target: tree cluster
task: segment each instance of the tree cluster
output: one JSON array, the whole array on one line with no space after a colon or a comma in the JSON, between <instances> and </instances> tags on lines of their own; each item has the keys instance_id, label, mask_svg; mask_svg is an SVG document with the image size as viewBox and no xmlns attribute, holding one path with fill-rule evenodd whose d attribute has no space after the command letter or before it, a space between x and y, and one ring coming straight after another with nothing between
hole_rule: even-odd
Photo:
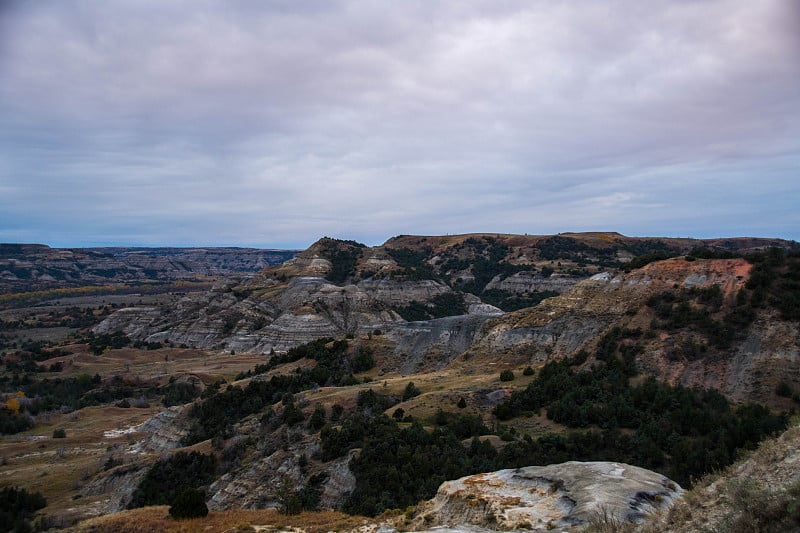
<instances>
[{"instance_id":1,"label":"tree cluster","mask_svg":"<svg viewBox=\"0 0 800 533\"><path fill-rule=\"evenodd\" d=\"M47 500L38 492L29 493L23 488L7 486L0 489L0 531L6 532L21 531L33 531L30 522L35 512L47 506Z\"/></svg>"},{"instance_id":2,"label":"tree cluster","mask_svg":"<svg viewBox=\"0 0 800 533\"><path fill-rule=\"evenodd\" d=\"M285 356L276 356L258 370L269 370L281 363L307 358L315 360L318 364L312 368L299 368L291 375L273 375L269 380L253 379L245 388L229 386L225 390L208 395L203 401L191 406L190 415L194 421L189 434L183 442L188 445L217 436L227 437L232 434L233 424L245 417L259 412L271 405L301 391L321 386L346 386L358 383L351 373L367 370L375 365L370 351L362 347L349 352L347 340L334 341L322 339L291 349ZM293 426L303 420L303 414L293 401L284 402L284 411L279 420Z\"/></svg>"},{"instance_id":3,"label":"tree cluster","mask_svg":"<svg viewBox=\"0 0 800 533\"><path fill-rule=\"evenodd\" d=\"M388 254L402 269L399 274L394 275L413 281L431 279L436 280L440 279L431 265L426 261L431 252L431 248L427 247L421 252L408 248L391 248L386 250Z\"/></svg>"},{"instance_id":4,"label":"tree cluster","mask_svg":"<svg viewBox=\"0 0 800 533\"><path fill-rule=\"evenodd\" d=\"M398 307L394 309L404 320L411 321L419 321L445 317L450 316L462 315L466 313L466 307L463 293L457 292L448 292L433 296L429 302L412 301L406 306Z\"/></svg>"},{"instance_id":5,"label":"tree cluster","mask_svg":"<svg viewBox=\"0 0 800 533\"><path fill-rule=\"evenodd\" d=\"M500 421L545 409L548 418L570 428L599 429L613 437L614 447L606 451L619 460L660 471L684 485L713 469L723 467L735 460L738 448L753 448L761 439L786 428L787 415L774 415L765 407L753 404L733 406L717 391L672 387L650 378L633 387L617 354L590 370L577 370L571 366L572 361L559 361L547 363L526 389L514 392L510 399L496 407L494 412ZM633 435L620 433L620 429L631 430Z\"/></svg>"},{"instance_id":6,"label":"tree cluster","mask_svg":"<svg viewBox=\"0 0 800 533\"><path fill-rule=\"evenodd\" d=\"M89 347L93 354L100 355L108 349L118 349L131 345L131 340L122 331L106 334L96 335L89 333L88 340Z\"/></svg>"},{"instance_id":7,"label":"tree cluster","mask_svg":"<svg viewBox=\"0 0 800 533\"><path fill-rule=\"evenodd\" d=\"M340 240L328 238L324 238L319 241L320 248L319 251L320 255L331 261L332 269L327 275L327 279L335 284L340 284L345 282L355 274L358 260L362 256L365 245L351 240Z\"/></svg>"},{"instance_id":8,"label":"tree cluster","mask_svg":"<svg viewBox=\"0 0 800 533\"><path fill-rule=\"evenodd\" d=\"M180 451L169 457L158 461L149 469L133 493L127 508L130 509L152 505L164 505L173 504L177 496L190 488L194 489L212 483L216 473L217 461L214 455ZM196 495L184 495L186 499L196 498ZM194 506L191 500L186 505Z\"/></svg>"},{"instance_id":9,"label":"tree cluster","mask_svg":"<svg viewBox=\"0 0 800 533\"><path fill-rule=\"evenodd\" d=\"M560 295L555 291L536 291L521 293L499 289L486 289L479 295L482 301L508 312L535 306L539 304L542 300Z\"/></svg>"}]
</instances>

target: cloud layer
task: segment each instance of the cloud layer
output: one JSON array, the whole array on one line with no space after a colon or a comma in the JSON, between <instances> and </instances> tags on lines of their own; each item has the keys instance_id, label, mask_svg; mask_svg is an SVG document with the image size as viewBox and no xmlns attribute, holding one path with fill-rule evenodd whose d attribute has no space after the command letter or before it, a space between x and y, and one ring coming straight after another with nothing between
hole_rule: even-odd
<instances>
[{"instance_id":1,"label":"cloud layer","mask_svg":"<svg viewBox=\"0 0 800 533\"><path fill-rule=\"evenodd\" d=\"M431 2L72 1L0 2L0 241L34 241L59 245L126 244L188 244L305 246L324 234L376 244L397 233L439 234L477 231L539 233L579 230L615 230L632 235L800 237L800 7L789 0L740 1Z\"/></svg>"}]
</instances>

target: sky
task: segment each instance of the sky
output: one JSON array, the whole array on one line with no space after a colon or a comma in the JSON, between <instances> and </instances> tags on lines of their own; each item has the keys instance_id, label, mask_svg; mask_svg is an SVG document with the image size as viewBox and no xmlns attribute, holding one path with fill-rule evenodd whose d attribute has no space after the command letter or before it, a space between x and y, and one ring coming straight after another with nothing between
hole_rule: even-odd
<instances>
[{"instance_id":1,"label":"sky","mask_svg":"<svg viewBox=\"0 0 800 533\"><path fill-rule=\"evenodd\" d=\"M38 242L53 246L158 245L305 248L323 235L377 245L397 234L437 235L475 232L545 234L574 231L614 231L633 236L708 237L753 236L800 240L800 2L793 0L448 1L250 0L0 0L0 242Z\"/></svg>"}]
</instances>

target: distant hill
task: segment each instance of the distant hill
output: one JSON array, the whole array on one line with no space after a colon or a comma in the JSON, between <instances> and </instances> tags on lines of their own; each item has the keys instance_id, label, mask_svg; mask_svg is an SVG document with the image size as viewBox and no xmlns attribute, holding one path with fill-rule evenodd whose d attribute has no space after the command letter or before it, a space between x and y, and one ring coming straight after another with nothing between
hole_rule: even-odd
<instances>
[{"instance_id":1,"label":"distant hill","mask_svg":"<svg viewBox=\"0 0 800 533\"><path fill-rule=\"evenodd\" d=\"M240 273L252 273L272 265L280 264L296 255L297 250L283 250L228 247L218 248L147 248L125 247L75 248L53 248L39 244L6 244L0 244L0 294L92 285L105 285L202 279Z\"/></svg>"}]
</instances>

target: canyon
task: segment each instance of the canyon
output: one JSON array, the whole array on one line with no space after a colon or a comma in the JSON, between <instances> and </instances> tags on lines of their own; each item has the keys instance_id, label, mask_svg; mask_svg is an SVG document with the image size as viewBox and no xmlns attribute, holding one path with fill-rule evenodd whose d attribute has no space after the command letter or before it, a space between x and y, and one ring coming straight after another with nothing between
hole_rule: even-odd
<instances>
[{"instance_id":1,"label":"canyon","mask_svg":"<svg viewBox=\"0 0 800 533\"><path fill-rule=\"evenodd\" d=\"M800 321L791 313L798 243L773 239L693 239L633 238L611 233L530 236L487 234L395 237L376 248L325 237L304 251L278 256L248 251L237 259L209 252L182 252L184 265L196 260L200 266L180 267L171 249L155 261L158 279L200 281L206 285L184 290L175 285L154 296L110 296L95 321L59 345L71 354L44 359L43 365L63 365L65 377L96 372L102 389L114 382L151 390L146 412L111 407L115 426L100 439L112 459L56 495L69 519L120 512L128 506L154 466L181 452L211 454L223 463L204 488L211 511L281 509L288 497L312 497L318 509L346 509L364 482L358 466L371 452L355 442L341 455L329 452L330 440L360 416L394 418L401 436L420 424L431 434L457 423L482 424L487 430L461 438L466 449L518 447L573 433L549 413L502 414L498 410L526 389L549 364L567 361L575 373L591 373L612 363L625 366L632 387L651 380L679 388L717 391L732 405L761 404L776 412L793 408L800 396ZM389 520L387 527L423 529L442 525L499 529L586 526L591 511L603 510L610 521L640 519L680 500L681 488L661 474L618 462L569 462L555 473L531 464L446 482L403 520ZM263 405L234 416L215 438L197 440L197 406L237 392L273 387L280 380L321 374L325 350L338 350L342 346L340 370L361 369L264 399ZM55 283L39 274L55 268L51 250L22 247L5 257L8 282ZM125 263L124 274L97 278L97 268L73 269L77 277L62 276L62 288L131 283L149 275L134 251L115 258L111 252L101 261ZM79 426L82 411L49 414L49 422L29 431L38 439L55 426L67 428L67 443L96 439ZM638 483L593 504L579 504L578 487L612 487L621 469ZM496 504L534 486L549 514L527 501L524 512ZM170 408L155 406L160 394L177 387L194 394ZM101 339L122 339L131 345L121 349L106 345L92 356L87 347ZM38 469L13 453L8 458L18 472ZM17 449L24 441L5 435L6 450ZM100 453L83 444L86 464ZM7 266L27 267L28 278ZM25 316L19 307L2 316ZM322 413L320 425L311 424L317 410ZM302 423L288 422L296 411ZM498 485L509 489L492 497Z\"/></svg>"}]
</instances>

